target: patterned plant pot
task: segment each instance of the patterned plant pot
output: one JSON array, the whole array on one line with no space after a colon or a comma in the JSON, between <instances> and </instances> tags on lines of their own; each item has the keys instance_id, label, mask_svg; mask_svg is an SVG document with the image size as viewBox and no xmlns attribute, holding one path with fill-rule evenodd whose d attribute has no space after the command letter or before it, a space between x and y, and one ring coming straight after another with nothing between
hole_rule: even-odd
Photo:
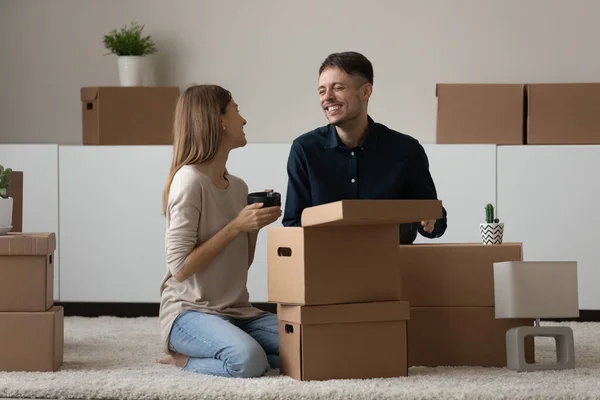
<instances>
[{"instance_id":1,"label":"patterned plant pot","mask_svg":"<svg viewBox=\"0 0 600 400\"><path fill-rule=\"evenodd\" d=\"M498 223L480 223L480 229L482 240L483 245L495 245L502 244L503 240L504 224L505 223L502 222Z\"/></svg>"}]
</instances>

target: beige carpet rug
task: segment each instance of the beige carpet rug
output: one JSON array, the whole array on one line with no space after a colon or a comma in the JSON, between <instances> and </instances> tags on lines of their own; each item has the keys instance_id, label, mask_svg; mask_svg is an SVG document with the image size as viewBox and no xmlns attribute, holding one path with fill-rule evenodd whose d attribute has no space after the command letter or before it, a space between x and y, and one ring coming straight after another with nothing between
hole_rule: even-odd
<instances>
[{"instance_id":1,"label":"beige carpet rug","mask_svg":"<svg viewBox=\"0 0 600 400\"><path fill-rule=\"evenodd\" d=\"M65 321L65 341L64 366L57 373L12 373L0 372L0 397L14 398L141 399L413 399L583 399L600 398L600 323L568 323L574 330L576 345L576 370L518 373L498 368L411 368L406 378L315 382L299 382L272 371L266 377L245 380L202 376L181 371L177 368L156 363L161 357L157 318L122 319L109 317L95 318L67 317ZM537 339L538 361L544 362L555 359L553 339Z\"/></svg>"}]
</instances>

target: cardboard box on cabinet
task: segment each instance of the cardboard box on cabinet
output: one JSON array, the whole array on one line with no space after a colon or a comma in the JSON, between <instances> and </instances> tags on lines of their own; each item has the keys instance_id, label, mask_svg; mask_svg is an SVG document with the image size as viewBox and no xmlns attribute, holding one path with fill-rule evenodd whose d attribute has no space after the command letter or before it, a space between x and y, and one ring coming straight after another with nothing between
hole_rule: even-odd
<instances>
[{"instance_id":1,"label":"cardboard box on cabinet","mask_svg":"<svg viewBox=\"0 0 600 400\"><path fill-rule=\"evenodd\" d=\"M316 305L387 301L400 300L400 270L398 266L399 224L442 217L442 205L440 200L345 200L304 209L302 216L302 227L268 227L267 251L268 271L268 301L274 303L305 305Z\"/></svg>"},{"instance_id":2,"label":"cardboard box on cabinet","mask_svg":"<svg viewBox=\"0 0 600 400\"><path fill-rule=\"evenodd\" d=\"M436 143L441 144L483 144L516 145L524 144L525 92L525 84L498 84L438 83L436 87L437 106Z\"/></svg>"},{"instance_id":3,"label":"cardboard box on cabinet","mask_svg":"<svg viewBox=\"0 0 600 400\"><path fill-rule=\"evenodd\" d=\"M308 306L278 305L281 369L281 373L301 381L338 379L359 379L407 376L407 359L406 322L410 317L408 302L374 302L318 306Z\"/></svg>"},{"instance_id":4,"label":"cardboard box on cabinet","mask_svg":"<svg viewBox=\"0 0 600 400\"><path fill-rule=\"evenodd\" d=\"M141 87L87 87L81 88L82 115L82 133L84 145L173 145L172 134L175 108L180 92L179 87Z\"/></svg>"},{"instance_id":5,"label":"cardboard box on cabinet","mask_svg":"<svg viewBox=\"0 0 600 400\"><path fill-rule=\"evenodd\" d=\"M43 312L0 312L0 327L9 327L9 329L0 329L0 372L14 372L18 371L29 372L50 372L57 371L63 363L64 343L64 309L60 306L54 306Z\"/></svg>"},{"instance_id":6,"label":"cardboard box on cabinet","mask_svg":"<svg viewBox=\"0 0 600 400\"><path fill-rule=\"evenodd\" d=\"M28 312L45 312L53 306L54 292L54 252L56 248L56 238L54 233L14 233L10 232L6 235L0 236L0 312L7 312L23 311Z\"/></svg>"},{"instance_id":7,"label":"cardboard box on cabinet","mask_svg":"<svg viewBox=\"0 0 600 400\"><path fill-rule=\"evenodd\" d=\"M528 114L527 119L527 145L537 145L600 144L600 83L540 83L527 85Z\"/></svg>"}]
</instances>

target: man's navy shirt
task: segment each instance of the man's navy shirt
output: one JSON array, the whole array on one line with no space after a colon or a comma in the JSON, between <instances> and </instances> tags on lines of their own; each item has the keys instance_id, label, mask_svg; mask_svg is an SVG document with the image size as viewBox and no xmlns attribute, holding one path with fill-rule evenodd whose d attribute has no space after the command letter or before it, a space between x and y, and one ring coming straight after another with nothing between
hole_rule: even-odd
<instances>
[{"instance_id":1,"label":"man's navy shirt","mask_svg":"<svg viewBox=\"0 0 600 400\"><path fill-rule=\"evenodd\" d=\"M300 136L293 141L287 164L288 184L283 221L283 226L301 226L301 214L305 208L346 199L438 199L434 183L429 171L429 162L422 145L411 136L394 131L368 117L368 132L362 143L357 147L349 149L341 142L333 125L323 126ZM436 222L434 231L429 233L424 232L420 223L403 226L401 230L409 229L411 238L403 240L411 243L416 237L417 229L424 237L435 238L440 236L445 232L447 224L445 208L442 218Z\"/></svg>"}]
</instances>

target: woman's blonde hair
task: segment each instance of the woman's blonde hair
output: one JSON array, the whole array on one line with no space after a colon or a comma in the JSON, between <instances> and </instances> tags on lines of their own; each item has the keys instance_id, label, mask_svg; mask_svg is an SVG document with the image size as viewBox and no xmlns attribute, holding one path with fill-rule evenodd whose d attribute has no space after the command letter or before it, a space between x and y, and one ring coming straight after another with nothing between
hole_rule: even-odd
<instances>
[{"instance_id":1,"label":"woman's blonde hair","mask_svg":"<svg viewBox=\"0 0 600 400\"><path fill-rule=\"evenodd\" d=\"M178 99L175 109L173 132L173 157L167 181L163 193L163 214L166 215L166 211L170 187L176 173L183 165L198 164L214 159L222 140L223 130L221 115L225 113L226 109L232 98L231 94L228 90L216 85L194 85L187 88Z\"/></svg>"}]
</instances>

